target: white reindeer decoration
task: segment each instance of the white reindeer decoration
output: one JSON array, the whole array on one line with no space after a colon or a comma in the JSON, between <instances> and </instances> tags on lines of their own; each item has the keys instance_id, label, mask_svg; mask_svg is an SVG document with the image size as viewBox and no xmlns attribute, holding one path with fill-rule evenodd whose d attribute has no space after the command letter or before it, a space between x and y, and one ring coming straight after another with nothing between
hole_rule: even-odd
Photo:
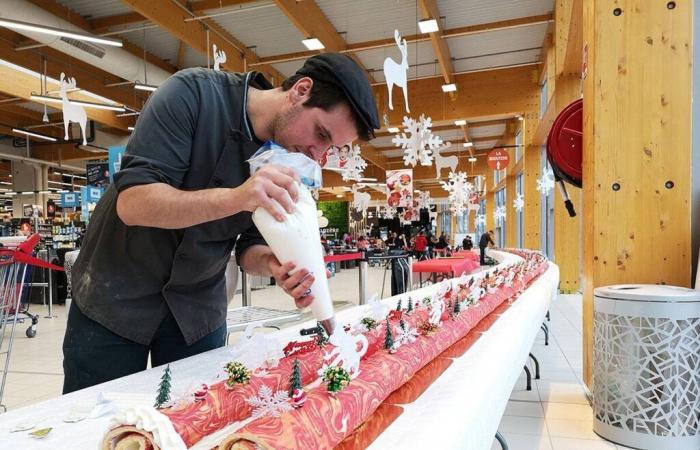
<instances>
[{"instance_id":1,"label":"white reindeer decoration","mask_svg":"<svg viewBox=\"0 0 700 450\"><path fill-rule=\"evenodd\" d=\"M387 57L384 62L383 69L387 85L389 96L389 108L393 110L392 94L393 86L396 85L402 88L405 102L406 111L410 112L407 93L407 72L408 68L407 51L407 44L404 38L402 42L399 31L395 29L395 40L402 55L402 60L400 64L394 61L391 57Z\"/></svg>"},{"instance_id":2,"label":"white reindeer decoration","mask_svg":"<svg viewBox=\"0 0 700 450\"><path fill-rule=\"evenodd\" d=\"M224 50L221 50L217 51L217 47L216 44L213 44L213 48L214 64L213 70L219 71L220 70L220 64L222 64L226 63L227 59L226 54Z\"/></svg>"},{"instance_id":3,"label":"white reindeer decoration","mask_svg":"<svg viewBox=\"0 0 700 450\"><path fill-rule=\"evenodd\" d=\"M369 203L371 199L370 194L359 191L357 184L352 186L353 200L353 205L358 212L367 210L369 206Z\"/></svg>"},{"instance_id":4,"label":"white reindeer decoration","mask_svg":"<svg viewBox=\"0 0 700 450\"><path fill-rule=\"evenodd\" d=\"M72 77L66 80L65 79L65 73L60 73L60 95L62 99L63 117L65 135L63 139L68 140L69 136L68 130L71 121L79 124L81 129L83 140L83 145L87 145L86 137L87 121L87 117L85 109L82 106L70 103L67 95L67 89L76 89L76 80Z\"/></svg>"},{"instance_id":5,"label":"white reindeer decoration","mask_svg":"<svg viewBox=\"0 0 700 450\"><path fill-rule=\"evenodd\" d=\"M441 169L449 167L451 170L451 172L455 172L458 164L458 158L456 155L452 155L444 157L440 155L439 151L445 150L451 147L451 142L447 142L446 144L440 147L433 150L433 155L435 160L436 174L436 178L440 179L441 175Z\"/></svg>"},{"instance_id":6,"label":"white reindeer decoration","mask_svg":"<svg viewBox=\"0 0 700 450\"><path fill-rule=\"evenodd\" d=\"M330 337L328 341L336 347L329 353L324 354L324 361L332 360L328 365L335 366L340 365L348 371L354 378L358 376L360 372L359 368L361 357L366 353L368 346L367 338L362 334L353 335L347 332L340 326Z\"/></svg>"}]
</instances>

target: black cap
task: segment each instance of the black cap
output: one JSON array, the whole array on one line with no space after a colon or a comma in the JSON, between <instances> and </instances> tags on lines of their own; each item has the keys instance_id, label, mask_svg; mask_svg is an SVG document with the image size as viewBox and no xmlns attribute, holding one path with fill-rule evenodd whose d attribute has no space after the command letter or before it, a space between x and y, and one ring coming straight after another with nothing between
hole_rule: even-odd
<instances>
[{"instance_id":1,"label":"black cap","mask_svg":"<svg viewBox=\"0 0 700 450\"><path fill-rule=\"evenodd\" d=\"M374 138L374 129L380 129L380 124L372 90L368 79L363 69L351 58L343 54L335 53L323 53L307 59L303 66L298 70L296 74L304 75L316 80L340 87L348 99L350 104L365 124L369 135Z\"/></svg>"}]
</instances>

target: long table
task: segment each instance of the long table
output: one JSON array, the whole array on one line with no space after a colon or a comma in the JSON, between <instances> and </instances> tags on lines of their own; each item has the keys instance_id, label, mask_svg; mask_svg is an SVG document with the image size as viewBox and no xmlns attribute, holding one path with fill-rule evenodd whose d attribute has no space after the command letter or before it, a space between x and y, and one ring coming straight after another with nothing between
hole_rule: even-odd
<instances>
[{"instance_id":1,"label":"long table","mask_svg":"<svg viewBox=\"0 0 700 450\"><path fill-rule=\"evenodd\" d=\"M549 270L534 283L489 329L484 331L476 343L435 381L417 401L405 407L405 412L372 443L371 449L402 448L481 449L489 449L511 391L524 364L558 282L558 267L551 264ZM89 406L101 395L119 408L152 404L163 369L159 367L19 409L0 415L0 448L29 450L60 449L97 449L110 426L112 414L75 423L64 423L63 419L74 409ZM204 382L210 382L230 358L231 347L225 347L172 363L172 393L183 392ZM31 438L26 431L11 433L12 427L29 422L36 424L35 429L53 427L51 433L43 440ZM291 326L276 333L281 341L295 339L300 329L316 325L313 320ZM359 306L338 312L337 317L340 323L362 317L366 307ZM495 256L506 264L518 261L517 256L501 253ZM416 298L430 294L437 286L429 286L414 291ZM216 441L204 439L191 449L203 450ZM382 300L392 308L398 300L398 296Z\"/></svg>"},{"instance_id":2,"label":"long table","mask_svg":"<svg viewBox=\"0 0 700 450\"><path fill-rule=\"evenodd\" d=\"M432 259L415 262L412 266L412 271L415 272L420 273L420 282L422 286L422 273L444 273L449 274L453 277L459 277L463 273L469 273L479 267L479 263L469 258L457 257L445 257L447 258Z\"/></svg>"}]
</instances>

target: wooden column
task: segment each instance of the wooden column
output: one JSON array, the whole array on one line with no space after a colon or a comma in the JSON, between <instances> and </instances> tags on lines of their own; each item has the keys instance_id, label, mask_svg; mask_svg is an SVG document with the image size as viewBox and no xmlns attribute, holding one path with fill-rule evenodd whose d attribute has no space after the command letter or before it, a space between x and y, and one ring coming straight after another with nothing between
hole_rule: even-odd
<instances>
[{"instance_id":1,"label":"wooden column","mask_svg":"<svg viewBox=\"0 0 700 450\"><path fill-rule=\"evenodd\" d=\"M487 173L486 178L489 180L488 183L491 187L487 192L485 196L486 200L486 206L485 211L486 219L484 233L490 230L494 230L495 226L495 222L493 216L495 208L495 198L493 186L493 171L489 169L486 173Z\"/></svg>"},{"instance_id":2,"label":"wooden column","mask_svg":"<svg viewBox=\"0 0 700 450\"><path fill-rule=\"evenodd\" d=\"M539 250L540 248L540 236L541 228L540 205L541 198L540 193L537 189L537 180L540 176L540 147L533 143L535 133L539 120L539 113L536 109L524 114L523 129L523 142L525 146L523 149L523 172L524 176L523 183L524 198L525 204L523 211L524 242L523 243L524 248Z\"/></svg>"},{"instance_id":3,"label":"wooden column","mask_svg":"<svg viewBox=\"0 0 700 450\"><path fill-rule=\"evenodd\" d=\"M593 291L595 287L620 283L660 283L689 286L691 275L690 213L691 147L692 5L690 1L656 2L585 0L584 5L583 29L588 69L584 84L584 186L583 190L584 260L584 317L583 328L584 350L584 382L592 388L592 360Z\"/></svg>"},{"instance_id":4,"label":"wooden column","mask_svg":"<svg viewBox=\"0 0 700 450\"><path fill-rule=\"evenodd\" d=\"M515 247L516 241L516 211L513 207L513 201L516 196L516 175L515 168L516 164L515 157L516 152L514 147L505 147L508 151L510 158L509 164L507 169L506 188L506 216L505 223L506 229L505 242L505 246L510 248ZM504 138L504 145L510 146L515 144L515 138L516 124L508 123L506 130L506 134Z\"/></svg>"}]
</instances>

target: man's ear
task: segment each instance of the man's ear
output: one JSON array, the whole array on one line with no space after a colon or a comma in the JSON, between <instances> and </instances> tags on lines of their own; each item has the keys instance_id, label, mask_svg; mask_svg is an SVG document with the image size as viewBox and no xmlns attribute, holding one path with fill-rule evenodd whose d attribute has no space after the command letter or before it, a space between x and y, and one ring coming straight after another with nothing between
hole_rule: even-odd
<instances>
[{"instance_id":1,"label":"man's ear","mask_svg":"<svg viewBox=\"0 0 700 450\"><path fill-rule=\"evenodd\" d=\"M308 77L304 77L299 79L290 90L289 94L291 103L294 104L302 104L310 97L313 84L313 80Z\"/></svg>"}]
</instances>

